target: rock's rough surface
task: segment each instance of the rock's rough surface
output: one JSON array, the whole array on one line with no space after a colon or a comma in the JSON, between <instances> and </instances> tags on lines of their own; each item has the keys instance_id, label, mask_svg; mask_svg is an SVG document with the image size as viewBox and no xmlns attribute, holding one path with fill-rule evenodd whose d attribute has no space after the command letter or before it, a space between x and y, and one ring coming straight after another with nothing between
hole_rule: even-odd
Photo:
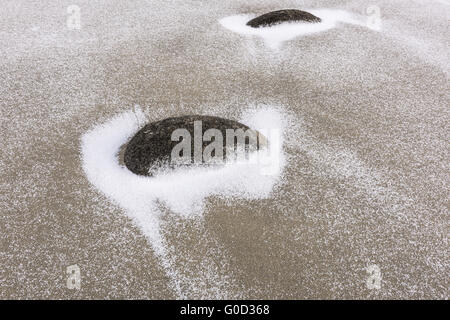
<instances>
[{"instance_id":1,"label":"rock's rough surface","mask_svg":"<svg viewBox=\"0 0 450 320\"><path fill-rule=\"evenodd\" d=\"M282 10L270 12L257 17L249 21L247 25L255 28L272 26L278 24L285 22L305 22L316 23L321 22L321 18L317 17L310 13L304 11L293 9L286 10Z\"/></svg>"},{"instance_id":2,"label":"rock's rough surface","mask_svg":"<svg viewBox=\"0 0 450 320\"><path fill-rule=\"evenodd\" d=\"M226 141L227 129L241 129L245 132L253 134L257 139L246 138L244 141L245 152L254 151L267 145L267 141L265 137L258 132L241 123L235 121L212 116L190 115L188 116L174 117L147 124L139 131L135 135L129 142L126 147L124 155L124 162L127 168L134 173L140 175L151 176L155 168L163 164L169 167L175 167L171 158L172 152L175 146L179 144L184 138L179 137L179 140L172 141L172 135L175 130L180 129L186 129L190 136L191 148L191 153L189 162L183 164L194 164L199 159L194 157L195 150L201 149L201 153L212 141L216 141L214 137L205 142L203 138L204 133L209 129L215 129L219 130L223 137L223 160L230 155L230 151L226 147ZM201 123L200 137L201 141L197 148L194 144L194 140L195 134L199 134L199 123ZM234 146L239 146L239 139L234 140ZM200 164L205 163L204 159L200 157ZM196 124L197 131L193 132Z\"/></svg>"}]
</instances>

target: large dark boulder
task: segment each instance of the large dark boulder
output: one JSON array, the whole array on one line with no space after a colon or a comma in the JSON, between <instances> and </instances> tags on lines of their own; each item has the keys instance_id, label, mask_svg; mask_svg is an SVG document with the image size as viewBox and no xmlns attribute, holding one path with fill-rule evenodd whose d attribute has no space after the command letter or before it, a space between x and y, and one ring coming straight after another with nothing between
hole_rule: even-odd
<instances>
[{"instance_id":1,"label":"large dark boulder","mask_svg":"<svg viewBox=\"0 0 450 320\"><path fill-rule=\"evenodd\" d=\"M285 22L305 22L316 23L321 22L321 18L317 17L310 13L304 11L293 9L289 9L287 10L282 10L270 12L257 17L249 21L247 25L255 28L271 26Z\"/></svg>"},{"instance_id":2,"label":"large dark boulder","mask_svg":"<svg viewBox=\"0 0 450 320\"><path fill-rule=\"evenodd\" d=\"M223 158L223 162L231 156L232 150L226 148L226 141L227 129L243 129L235 132L245 132L251 134L242 140L232 138L235 150L242 150L246 153L259 149L267 145L266 138L254 130L245 125L235 121L212 116L190 115L188 116L174 117L147 124L131 138L125 149L123 160L127 168L134 173L140 175L150 176L162 166L172 168L181 165L208 165L207 160L200 155L200 160L195 150L200 150L201 155L206 147L217 139L211 136L208 141L204 141L203 136L208 129L217 129L223 137L222 145ZM190 135L190 153L185 155L187 160L181 164L175 163L171 157L174 147L180 144L185 139L181 136L176 136L176 141L172 141L172 135L176 129L187 129L183 131ZM195 134L200 134L200 143L194 144L194 127L198 128ZM201 120L201 128L199 132L199 124ZM216 152L210 153L214 156ZM178 154L184 154L183 151ZM221 155L218 151L217 155ZM238 148L239 144L241 149Z\"/></svg>"}]
</instances>

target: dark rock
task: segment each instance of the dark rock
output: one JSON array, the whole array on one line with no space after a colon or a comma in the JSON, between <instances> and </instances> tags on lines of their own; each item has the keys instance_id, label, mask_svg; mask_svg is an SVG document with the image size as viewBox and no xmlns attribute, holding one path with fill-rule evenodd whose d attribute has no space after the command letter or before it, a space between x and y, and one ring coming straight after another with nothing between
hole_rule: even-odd
<instances>
[{"instance_id":1,"label":"dark rock","mask_svg":"<svg viewBox=\"0 0 450 320\"><path fill-rule=\"evenodd\" d=\"M174 117L147 124L139 131L135 135L129 142L126 147L123 159L126 166L129 170L136 174L150 176L162 166L172 168L181 164L175 163L171 157L174 147L180 144L185 139L178 136L176 141L172 141L172 134L177 129L187 129L183 132L190 134L190 154L186 154L185 162L181 165L204 165L208 163L201 155L207 146L216 140L215 137L208 139L212 141L203 141L204 133L209 129L218 129L223 137L223 144L219 144L224 148L217 153L223 152L222 164L234 151L226 148L226 129L241 129L245 132L251 133L257 138L245 138L241 140L233 138L234 148L239 145L246 152L254 151L267 145L267 139L256 131L251 129L247 126L238 122L226 119L210 116L193 115L188 116ZM195 134L201 134L199 142L194 146L194 121L196 125L197 130ZM201 131L198 130L200 124L196 121L201 121ZM200 158L198 158L199 153L194 153L200 149ZM210 153L214 156L215 152ZM183 151L178 154L184 154Z\"/></svg>"},{"instance_id":2,"label":"dark rock","mask_svg":"<svg viewBox=\"0 0 450 320\"><path fill-rule=\"evenodd\" d=\"M271 26L285 22L296 22L300 21L305 22L316 23L321 22L321 19L307 12L299 10L291 9L286 10L282 10L270 12L257 17L249 21L247 25L255 28Z\"/></svg>"}]
</instances>

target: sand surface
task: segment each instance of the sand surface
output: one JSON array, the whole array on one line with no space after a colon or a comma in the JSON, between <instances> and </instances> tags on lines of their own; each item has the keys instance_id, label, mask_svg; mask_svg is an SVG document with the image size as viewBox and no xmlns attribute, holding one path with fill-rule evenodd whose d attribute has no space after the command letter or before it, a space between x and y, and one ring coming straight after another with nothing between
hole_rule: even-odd
<instances>
[{"instance_id":1,"label":"sand surface","mask_svg":"<svg viewBox=\"0 0 450 320\"><path fill-rule=\"evenodd\" d=\"M80 10L80 30L67 27L68 8L74 1L26 0L3 0L0 11L0 298L90 299L133 298L156 299L201 298L314 299L449 298L449 212L450 106L449 82L450 48L449 28L450 2L442 0L306 1L269 0L253 1L143 0L75 1ZM259 180L253 176L239 184L239 170L224 178L223 188L186 177L177 194L160 193L141 207L128 206L127 189L107 174L115 159L95 169L95 157L86 158L86 137L121 116L144 114L140 121L190 114L220 115L238 121L259 112L281 120L283 165L273 179ZM273 33L250 34L240 27L239 19L285 8L307 9L325 16L327 24L316 30L281 29L282 38ZM66 267L77 264L81 272L80 290L67 289ZM370 289L368 267L377 265L381 273L381 289ZM375 8L380 8L381 28L372 21ZM101 175L119 188L107 191L108 183L97 183ZM109 158L99 151L99 163Z\"/></svg>"}]
</instances>

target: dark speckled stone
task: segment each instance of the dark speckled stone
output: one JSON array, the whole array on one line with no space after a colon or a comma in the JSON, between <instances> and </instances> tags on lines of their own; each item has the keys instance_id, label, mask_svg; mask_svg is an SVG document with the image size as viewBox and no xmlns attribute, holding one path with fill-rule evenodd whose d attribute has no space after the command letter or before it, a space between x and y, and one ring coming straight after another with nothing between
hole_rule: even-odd
<instances>
[{"instance_id":1,"label":"dark speckled stone","mask_svg":"<svg viewBox=\"0 0 450 320\"><path fill-rule=\"evenodd\" d=\"M126 147L124 155L124 162L127 168L134 173L140 175L151 176L155 166L166 164L170 167L174 167L171 163L171 153L173 149L180 141L172 141L171 137L174 130L182 128L187 129L191 135L192 165L194 161L194 121L202 120L202 134L209 129L216 129L221 130L225 146L226 129L241 129L246 130L250 127L235 121L212 116L190 115L188 116L174 117L151 123L148 124L135 134ZM246 144L246 151L253 151L268 144L266 138L254 130L258 138L256 145L251 145L247 139ZM211 143L209 140L202 143L202 150ZM224 159L226 156L226 149L224 145Z\"/></svg>"},{"instance_id":2,"label":"dark speckled stone","mask_svg":"<svg viewBox=\"0 0 450 320\"><path fill-rule=\"evenodd\" d=\"M321 19L307 12L299 10L291 9L286 10L282 10L270 12L257 17L249 21L247 24L248 25L254 28L265 27L271 26L285 22L298 22L298 21L314 23L321 22Z\"/></svg>"}]
</instances>

